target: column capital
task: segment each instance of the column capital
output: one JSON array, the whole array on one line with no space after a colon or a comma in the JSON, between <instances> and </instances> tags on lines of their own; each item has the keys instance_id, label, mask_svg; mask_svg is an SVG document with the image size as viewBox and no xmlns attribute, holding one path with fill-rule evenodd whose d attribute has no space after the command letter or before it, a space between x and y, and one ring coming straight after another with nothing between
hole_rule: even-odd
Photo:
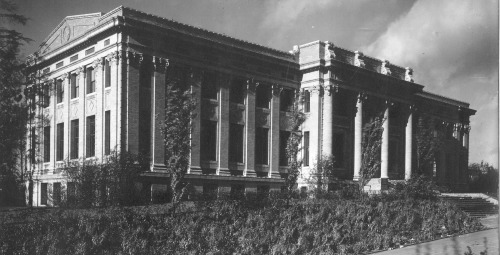
<instances>
[{"instance_id":1,"label":"column capital","mask_svg":"<svg viewBox=\"0 0 500 255\"><path fill-rule=\"evenodd\" d=\"M169 65L169 60L165 58L159 57L154 56L152 61L153 65L153 70L156 72L162 73L166 73L166 71Z\"/></svg>"},{"instance_id":2,"label":"column capital","mask_svg":"<svg viewBox=\"0 0 500 255\"><path fill-rule=\"evenodd\" d=\"M135 52L130 51L126 51L125 54L126 54L125 56L127 60L127 64L132 65L139 66L142 64L143 58L143 54Z\"/></svg>"},{"instance_id":3,"label":"column capital","mask_svg":"<svg viewBox=\"0 0 500 255\"><path fill-rule=\"evenodd\" d=\"M94 61L93 61L91 65L94 69L101 68L103 64L103 61L101 57L96 58Z\"/></svg>"},{"instance_id":4,"label":"column capital","mask_svg":"<svg viewBox=\"0 0 500 255\"><path fill-rule=\"evenodd\" d=\"M325 86L324 90L328 96L330 96L334 93L338 93L339 87L336 85L328 85L326 86Z\"/></svg>"},{"instance_id":5,"label":"column capital","mask_svg":"<svg viewBox=\"0 0 500 255\"><path fill-rule=\"evenodd\" d=\"M85 73L85 68L83 67L78 67L74 72L77 76L81 74L81 73Z\"/></svg>"},{"instance_id":6,"label":"column capital","mask_svg":"<svg viewBox=\"0 0 500 255\"><path fill-rule=\"evenodd\" d=\"M197 83L202 81L204 75L204 71L197 68L190 67L188 77L191 84L197 84ZM166 65L164 70L167 70L169 64L167 59Z\"/></svg>"},{"instance_id":7,"label":"column capital","mask_svg":"<svg viewBox=\"0 0 500 255\"><path fill-rule=\"evenodd\" d=\"M391 100L390 99L386 99L385 102L385 106L390 108L390 107L394 106L394 102Z\"/></svg>"},{"instance_id":8,"label":"column capital","mask_svg":"<svg viewBox=\"0 0 500 255\"><path fill-rule=\"evenodd\" d=\"M310 91L311 93L311 95L317 94L321 96L323 93L323 86L319 85L317 86L313 86Z\"/></svg>"},{"instance_id":9,"label":"column capital","mask_svg":"<svg viewBox=\"0 0 500 255\"><path fill-rule=\"evenodd\" d=\"M261 84L258 82L254 82L254 80L252 77L251 79L247 79L246 82L246 88L247 92L255 93L256 92L256 88Z\"/></svg>"},{"instance_id":10,"label":"column capital","mask_svg":"<svg viewBox=\"0 0 500 255\"><path fill-rule=\"evenodd\" d=\"M119 58L120 60L120 56L119 52L115 51L113 52L112 52L105 57L106 60L110 62L114 62L118 63Z\"/></svg>"},{"instance_id":11,"label":"column capital","mask_svg":"<svg viewBox=\"0 0 500 255\"><path fill-rule=\"evenodd\" d=\"M357 96L357 102L362 102L368 99L368 95L364 92L359 92Z\"/></svg>"},{"instance_id":12,"label":"column capital","mask_svg":"<svg viewBox=\"0 0 500 255\"><path fill-rule=\"evenodd\" d=\"M63 80L63 81L68 78L68 73L64 73L57 78L59 80Z\"/></svg>"},{"instance_id":13,"label":"column capital","mask_svg":"<svg viewBox=\"0 0 500 255\"><path fill-rule=\"evenodd\" d=\"M284 88L283 87L283 86L277 84L273 84L272 87L273 95L276 96L280 96L280 95Z\"/></svg>"}]
</instances>

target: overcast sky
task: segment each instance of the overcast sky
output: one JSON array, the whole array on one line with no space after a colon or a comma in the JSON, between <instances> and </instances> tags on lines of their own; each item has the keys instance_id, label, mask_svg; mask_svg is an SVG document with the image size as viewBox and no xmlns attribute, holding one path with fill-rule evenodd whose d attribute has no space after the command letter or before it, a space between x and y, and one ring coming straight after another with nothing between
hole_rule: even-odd
<instances>
[{"instance_id":1,"label":"overcast sky","mask_svg":"<svg viewBox=\"0 0 500 255\"><path fill-rule=\"evenodd\" d=\"M361 51L370 56L387 59L394 64L413 67L415 83L424 85L427 91L467 102L479 112L471 118L470 162L479 162L483 160L498 167L498 30L498 1L494 0L355 0L306 0L255 1L245 0L206 0L200 1L178 0L109 0L105 1L95 0L78 1L62 0L16 0L21 13L31 19L28 25L20 29L28 37L35 40L23 50L26 55L32 53L65 16L99 12L105 13L121 5L164 17L277 49L289 51L295 45L318 40L327 40L341 47Z\"/></svg>"}]
</instances>

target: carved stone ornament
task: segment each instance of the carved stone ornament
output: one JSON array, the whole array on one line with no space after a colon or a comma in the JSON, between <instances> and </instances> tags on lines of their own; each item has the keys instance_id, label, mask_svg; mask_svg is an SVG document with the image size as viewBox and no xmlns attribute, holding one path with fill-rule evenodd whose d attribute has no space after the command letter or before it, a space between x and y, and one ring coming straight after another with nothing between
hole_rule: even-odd
<instances>
[{"instance_id":1,"label":"carved stone ornament","mask_svg":"<svg viewBox=\"0 0 500 255\"><path fill-rule=\"evenodd\" d=\"M313 86L311 90L310 89L311 95L314 94L322 95L323 90L323 86Z\"/></svg>"},{"instance_id":2,"label":"carved stone ornament","mask_svg":"<svg viewBox=\"0 0 500 255\"><path fill-rule=\"evenodd\" d=\"M294 45L292 50L290 51L289 52L294 55L295 60L297 60L298 57L300 52L300 49L298 45Z\"/></svg>"},{"instance_id":3,"label":"carved stone ornament","mask_svg":"<svg viewBox=\"0 0 500 255\"><path fill-rule=\"evenodd\" d=\"M389 67L390 66L390 62L386 60L382 60L381 70L381 74L387 75L391 75L391 71Z\"/></svg>"},{"instance_id":4,"label":"carved stone ornament","mask_svg":"<svg viewBox=\"0 0 500 255\"><path fill-rule=\"evenodd\" d=\"M79 67L73 72L77 75L80 75L80 73L84 73L85 71L84 67Z\"/></svg>"},{"instance_id":5,"label":"carved stone ornament","mask_svg":"<svg viewBox=\"0 0 500 255\"><path fill-rule=\"evenodd\" d=\"M334 93L338 93L338 86L334 85L327 85L329 86L325 86L324 89L325 90L327 95L330 96Z\"/></svg>"},{"instance_id":6,"label":"carved stone ornament","mask_svg":"<svg viewBox=\"0 0 500 255\"><path fill-rule=\"evenodd\" d=\"M406 67L405 76L405 81L412 82L414 82L413 77L413 69L409 67Z\"/></svg>"},{"instance_id":7,"label":"carved stone ornament","mask_svg":"<svg viewBox=\"0 0 500 255\"><path fill-rule=\"evenodd\" d=\"M62 75L58 77L58 79L63 80L63 81L69 77L68 73L63 73Z\"/></svg>"},{"instance_id":8,"label":"carved stone ornament","mask_svg":"<svg viewBox=\"0 0 500 255\"><path fill-rule=\"evenodd\" d=\"M360 92L359 94L358 92L357 100L358 102L362 102L368 99L368 97L366 93L362 92Z\"/></svg>"},{"instance_id":9,"label":"carved stone ornament","mask_svg":"<svg viewBox=\"0 0 500 255\"><path fill-rule=\"evenodd\" d=\"M168 59L159 57L154 56L156 57L153 57L153 70L156 72L165 73L169 64L169 63Z\"/></svg>"},{"instance_id":10,"label":"carved stone ornament","mask_svg":"<svg viewBox=\"0 0 500 255\"><path fill-rule=\"evenodd\" d=\"M102 67L103 63L102 57L101 59L100 57L96 59L92 62L92 66L94 69Z\"/></svg>"},{"instance_id":11,"label":"carved stone ornament","mask_svg":"<svg viewBox=\"0 0 500 255\"><path fill-rule=\"evenodd\" d=\"M259 82L254 82L253 79L247 79L246 82L246 86L247 92L254 93L256 92L256 87L260 85Z\"/></svg>"},{"instance_id":12,"label":"carved stone ornament","mask_svg":"<svg viewBox=\"0 0 500 255\"><path fill-rule=\"evenodd\" d=\"M354 59L354 65L358 67L365 67L365 64L362 58L363 58L364 54L360 51L355 51L354 54L355 52Z\"/></svg>"},{"instance_id":13,"label":"carved stone ornament","mask_svg":"<svg viewBox=\"0 0 500 255\"><path fill-rule=\"evenodd\" d=\"M334 59L336 56L334 51L334 47L335 47L333 43L326 41L325 44L325 59Z\"/></svg>"},{"instance_id":14,"label":"carved stone ornament","mask_svg":"<svg viewBox=\"0 0 500 255\"><path fill-rule=\"evenodd\" d=\"M284 88L281 86L277 84L273 84L272 87L273 94L276 96L280 96L280 95Z\"/></svg>"},{"instance_id":15,"label":"carved stone ornament","mask_svg":"<svg viewBox=\"0 0 500 255\"><path fill-rule=\"evenodd\" d=\"M117 62L117 64L120 57L120 55L117 51L113 51L115 52L112 52L105 57L107 61L111 62L114 63L112 62Z\"/></svg>"},{"instance_id":16,"label":"carved stone ornament","mask_svg":"<svg viewBox=\"0 0 500 255\"><path fill-rule=\"evenodd\" d=\"M126 52L126 57L129 65L133 65L138 66L142 64L143 59L143 55L140 53L133 52L129 51Z\"/></svg>"}]
</instances>

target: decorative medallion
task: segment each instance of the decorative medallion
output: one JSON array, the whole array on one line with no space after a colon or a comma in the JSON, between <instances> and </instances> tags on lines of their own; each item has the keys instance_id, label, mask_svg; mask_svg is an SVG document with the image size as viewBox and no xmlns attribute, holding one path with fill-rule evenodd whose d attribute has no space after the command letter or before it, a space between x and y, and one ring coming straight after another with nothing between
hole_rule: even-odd
<instances>
[{"instance_id":1,"label":"decorative medallion","mask_svg":"<svg viewBox=\"0 0 500 255\"><path fill-rule=\"evenodd\" d=\"M71 36L71 31L69 26L67 25L62 29L61 36L61 42L63 43L69 41L69 40Z\"/></svg>"}]
</instances>

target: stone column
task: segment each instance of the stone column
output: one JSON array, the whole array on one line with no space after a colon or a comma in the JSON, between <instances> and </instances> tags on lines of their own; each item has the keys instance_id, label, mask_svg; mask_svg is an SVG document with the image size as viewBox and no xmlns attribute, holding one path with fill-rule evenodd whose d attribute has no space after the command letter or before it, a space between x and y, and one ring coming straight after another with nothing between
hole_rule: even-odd
<instances>
[{"instance_id":1,"label":"stone column","mask_svg":"<svg viewBox=\"0 0 500 255\"><path fill-rule=\"evenodd\" d=\"M245 168L243 174L245 177L248 171L255 171L255 123L256 91L256 87L259 86L259 83L255 83L251 80L247 80L247 91L246 106L245 113L246 111L245 128L245 153L244 157L245 163Z\"/></svg>"},{"instance_id":2,"label":"stone column","mask_svg":"<svg viewBox=\"0 0 500 255\"><path fill-rule=\"evenodd\" d=\"M164 166L164 137L161 128L164 123L165 117L165 76L168 65L168 60L163 58L153 57L153 73L151 81L152 89L152 93L151 97L152 101L151 108L151 158L151 171L153 171L159 167Z\"/></svg>"},{"instance_id":3,"label":"stone column","mask_svg":"<svg viewBox=\"0 0 500 255\"><path fill-rule=\"evenodd\" d=\"M412 141L413 117L412 106L410 106L405 132L405 180L409 180L411 178L412 172Z\"/></svg>"},{"instance_id":4,"label":"stone column","mask_svg":"<svg viewBox=\"0 0 500 255\"><path fill-rule=\"evenodd\" d=\"M63 159L65 160L70 158L70 140L71 112L70 114L71 107L70 103L71 93L70 81L71 77L71 73L65 73L63 76L64 104L64 139L64 154Z\"/></svg>"},{"instance_id":5,"label":"stone column","mask_svg":"<svg viewBox=\"0 0 500 255\"><path fill-rule=\"evenodd\" d=\"M363 113L363 104L364 96L361 92L357 97L356 112L354 123L354 169L353 180L358 181L360 177L362 158L362 137L363 121L362 117Z\"/></svg>"},{"instance_id":6,"label":"stone column","mask_svg":"<svg viewBox=\"0 0 500 255\"><path fill-rule=\"evenodd\" d=\"M194 111L194 116L192 120L191 142L190 161L190 167L188 170L189 174L192 171L197 171L201 173L201 166L200 162L201 158L201 127L202 103L201 90L203 75L203 71L199 70L192 70L190 77L190 83L192 96L193 96L196 103Z\"/></svg>"},{"instance_id":7,"label":"stone column","mask_svg":"<svg viewBox=\"0 0 500 255\"><path fill-rule=\"evenodd\" d=\"M389 156L389 114L390 102L386 101L386 104L384 113L384 117L382 126L383 130L382 134L381 151L381 174L380 178L382 179L386 179L388 178Z\"/></svg>"},{"instance_id":8,"label":"stone column","mask_svg":"<svg viewBox=\"0 0 500 255\"><path fill-rule=\"evenodd\" d=\"M219 175L229 175L229 117L230 109L229 96L230 76L226 75L219 75L217 80L218 80L220 90L219 107L219 112L218 145L219 150L218 161L218 168L216 174Z\"/></svg>"},{"instance_id":9,"label":"stone column","mask_svg":"<svg viewBox=\"0 0 500 255\"><path fill-rule=\"evenodd\" d=\"M329 156L333 155L333 102L334 98L333 91L334 89L331 85L325 88L323 107L323 137L322 142L323 144L322 155Z\"/></svg>"},{"instance_id":10,"label":"stone column","mask_svg":"<svg viewBox=\"0 0 500 255\"><path fill-rule=\"evenodd\" d=\"M279 135L280 131L279 127L280 123L280 95L283 89L280 85L274 84L272 86L271 115L270 113L271 122L271 127L269 131L270 133L269 139L270 145L268 153L269 161L268 159L269 169L269 176L272 176L274 174L279 174Z\"/></svg>"},{"instance_id":11,"label":"stone column","mask_svg":"<svg viewBox=\"0 0 500 255\"><path fill-rule=\"evenodd\" d=\"M122 109L126 111L126 117L127 119L125 124L126 132L126 145L125 149L129 152L134 153L138 153L139 139L139 90L140 68L143 58L142 54L137 53L128 51L126 52L127 62L127 85L126 83L127 94L126 101L127 99L126 109Z\"/></svg>"},{"instance_id":12,"label":"stone column","mask_svg":"<svg viewBox=\"0 0 500 255\"><path fill-rule=\"evenodd\" d=\"M309 117L310 125L310 144L309 148L310 160L309 168L312 169L317 163L318 159L320 159L321 147L320 148L322 131L321 129L322 125L322 108L321 99L323 95L323 88L319 85L313 87L310 94L310 113ZM312 172L310 170L309 173L303 177L308 178Z\"/></svg>"}]
</instances>

